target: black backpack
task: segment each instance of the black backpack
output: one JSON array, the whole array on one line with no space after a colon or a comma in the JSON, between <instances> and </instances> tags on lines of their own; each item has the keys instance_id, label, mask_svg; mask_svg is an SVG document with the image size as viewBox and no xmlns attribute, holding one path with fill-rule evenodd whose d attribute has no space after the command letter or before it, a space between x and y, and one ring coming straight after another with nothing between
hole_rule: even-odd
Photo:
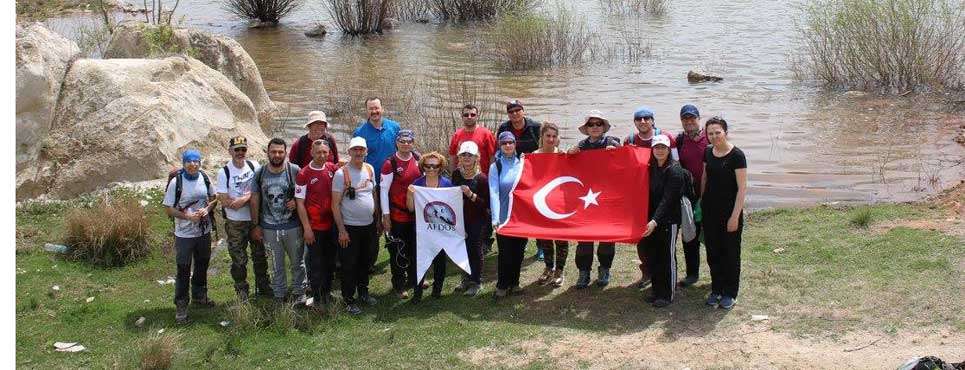
<instances>
[{"instance_id":1,"label":"black backpack","mask_svg":"<svg viewBox=\"0 0 965 370\"><path fill-rule=\"evenodd\" d=\"M298 149L296 153L296 160L301 161L309 151L313 143L308 139L307 134L300 137L298 143ZM326 135L321 138L327 141L330 149L334 150L335 146L334 138L330 135ZM312 160L310 159L305 163L294 163L301 167L305 166ZM326 163L328 160L326 158Z\"/></svg>"}]
</instances>

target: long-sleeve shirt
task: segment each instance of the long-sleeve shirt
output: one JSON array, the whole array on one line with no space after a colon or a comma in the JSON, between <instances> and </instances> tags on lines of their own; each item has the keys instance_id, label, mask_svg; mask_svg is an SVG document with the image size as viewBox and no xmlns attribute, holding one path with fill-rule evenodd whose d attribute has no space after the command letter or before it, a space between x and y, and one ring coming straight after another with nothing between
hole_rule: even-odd
<instances>
[{"instance_id":1,"label":"long-sleeve shirt","mask_svg":"<svg viewBox=\"0 0 965 370\"><path fill-rule=\"evenodd\" d=\"M499 152L494 163L490 167L488 177L490 196L490 205L492 216L492 224L501 224L507 221L508 215L508 207L512 189L521 173L522 167L522 159L512 156L508 158L503 156L502 152ZM497 163L501 163L502 170L499 172Z\"/></svg>"}]
</instances>

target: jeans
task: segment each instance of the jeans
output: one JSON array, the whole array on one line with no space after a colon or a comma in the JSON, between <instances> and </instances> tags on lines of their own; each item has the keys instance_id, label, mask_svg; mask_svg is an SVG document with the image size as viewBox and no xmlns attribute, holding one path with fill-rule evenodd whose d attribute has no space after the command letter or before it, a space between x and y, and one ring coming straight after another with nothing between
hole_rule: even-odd
<instances>
[{"instance_id":1,"label":"jeans","mask_svg":"<svg viewBox=\"0 0 965 370\"><path fill-rule=\"evenodd\" d=\"M274 268L272 289L276 298L284 298L288 293L296 296L304 294L305 269L303 256L304 250L304 245L301 226L284 230L263 229L264 241L265 245L272 251ZM287 282L287 271L291 274L291 283L289 288ZM286 272L286 255L290 266Z\"/></svg>"},{"instance_id":2,"label":"jeans","mask_svg":"<svg viewBox=\"0 0 965 370\"><path fill-rule=\"evenodd\" d=\"M189 303L188 292L189 282L191 289L191 298L196 300L206 298L207 294L207 270L209 265L211 253L211 241L210 234L205 234L199 237L187 238L175 237L176 267L175 292L174 301L176 305L180 302L185 304Z\"/></svg>"},{"instance_id":3,"label":"jeans","mask_svg":"<svg viewBox=\"0 0 965 370\"><path fill-rule=\"evenodd\" d=\"M477 284L481 284L483 264L483 229L486 222L482 222L474 224L466 224L466 242L467 254L471 271L468 277L468 281Z\"/></svg>"}]
</instances>

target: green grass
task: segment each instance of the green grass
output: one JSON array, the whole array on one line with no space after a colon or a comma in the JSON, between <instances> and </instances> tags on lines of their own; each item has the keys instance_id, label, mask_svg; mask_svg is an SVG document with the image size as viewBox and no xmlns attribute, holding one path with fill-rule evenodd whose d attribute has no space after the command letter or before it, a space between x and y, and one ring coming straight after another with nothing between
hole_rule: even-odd
<instances>
[{"instance_id":1,"label":"green grass","mask_svg":"<svg viewBox=\"0 0 965 370\"><path fill-rule=\"evenodd\" d=\"M892 335L904 329L953 327L960 331L965 327L962 311L961 262L965 256L962 240L936 232L898 227L884 232L876 223L935 216L935 211L921 205L879 205L840 210L824 207L762 211L749 216L744 235L742 289L738 306L732 311L714 310L701 305L710 285L705 260L700 283L696 287L679 291L679 297L669 309L655 310L642 303L644 293L628 286L637 279L635 250L629 245L619 245L612 284L606 289L570 289L576 275L571 246L566 285L555 290L533 284L543 264L532 260L533 246L529 246L522 279L526 294L492 302L495 255L487 256L483 297L468 298L450 293L459 280L451 268L443 299L426 298L418 307L398 300L390 293L387 254L382 250L371 289L380 302L356 318L341 312L323 318L304 311L274 311L268 302L258 301L247 307L235 306L227 253L222 251L213 256L209 293L220 305L213 309L191 309L191 324L179 327L174 324L173 286L155 282L174 274L169 220L160 213L158 192L153 193L148 209L152 222L154 252L148 258L120 268L102 269L42 252L43 242L59 242L64 211L85 201L27 205L17 209L16 340L19 367L134 367L141 363L142 343L156 337L160 329L181 339L173 361L174 368L303 367L307 364L323 367L479 367L460 355L475 348L492 347L512 353L515 344L527 340L554 341L570 333L625 334L656 328L665 330L668 337L732 329L749 321L750 314L768 314L773 330L804 336L833 337L851 331L868 331ZM77 341L89 348L85 353L55 353L52 344L58 341ZM860 229L851 224L851 215L868 208L872 225ZM554 367L552 360L544 357L526 365L532 367ZM148 318L143 328L133 324L141 316ZM223 320L232 321L228 328L218 324Z\"/></svg>"}]
</instances>

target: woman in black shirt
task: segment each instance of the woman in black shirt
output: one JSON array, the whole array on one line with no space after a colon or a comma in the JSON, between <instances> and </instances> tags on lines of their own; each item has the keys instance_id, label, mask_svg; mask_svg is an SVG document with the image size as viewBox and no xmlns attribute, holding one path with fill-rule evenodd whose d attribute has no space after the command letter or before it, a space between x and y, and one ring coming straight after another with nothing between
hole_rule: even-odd
<instances>
[{"instance_id":1,"label":"woman in black shirt","mask_svg":"<svg viewBox=\"0 0 965 370\"><path fill-rule=\"evenodd\" d=\"M739 287L741 238L743 226L743 211L746 192L746 159L743 152L727 140L727 121L718 117L714 117L705 122L705 131L712 146L707 148L704 155L704 175L701 180L701 207L703 216L704 238L711 275L712 288L706 304L730 310L736 302Z\"/></svg>"}]
</instances>

